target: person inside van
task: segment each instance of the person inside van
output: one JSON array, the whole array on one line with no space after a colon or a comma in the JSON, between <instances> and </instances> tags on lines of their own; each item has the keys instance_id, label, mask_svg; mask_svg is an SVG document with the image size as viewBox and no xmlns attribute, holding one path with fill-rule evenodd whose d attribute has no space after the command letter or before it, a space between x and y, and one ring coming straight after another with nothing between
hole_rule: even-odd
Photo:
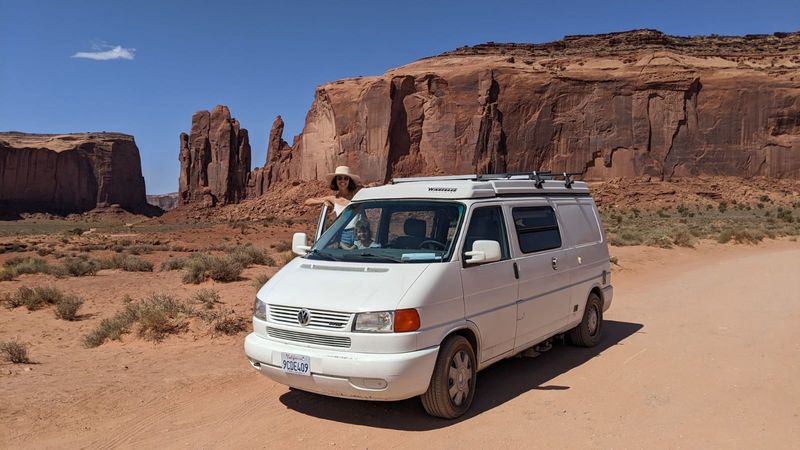
<instances>
[{"instance_id":1,"label":"person inside van","mask_svg":"<svg viewBox=\"0 0 800 450\"><path fill-rule=\"evenodd\" d=\"M353 173L348 166L338 166L333 173L327 174L327 180L331 190L335 192L333 195L307 199L303 204L310 206L325 204L333 209L337 218L350 202L355 194L360 189L361 179L357 174ZM340 241L342 248L352 248L354 237L354 223L350 223L343 231Z\"/></svg>"},{"instance_id":2,"label":"person inside van","mask_svg":"<svg viewBox=\"0 0 800 450\"><path fill-rule=\"evenodd\" d=\"M372 234L369 222L360 219L355 226L355 236L354 247L358 249L373 248L379 248L380 244L372 240Z\"/></svg>"}]
</instances>

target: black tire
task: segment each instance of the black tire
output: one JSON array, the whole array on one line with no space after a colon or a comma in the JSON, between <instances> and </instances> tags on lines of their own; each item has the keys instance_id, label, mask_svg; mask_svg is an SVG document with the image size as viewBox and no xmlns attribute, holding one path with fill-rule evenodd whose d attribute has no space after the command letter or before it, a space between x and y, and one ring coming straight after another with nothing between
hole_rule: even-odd
<instances>
[{"instance_id":1,"label":"black tire","mask_svg":"<svg viewBox=\"0 0 800 450\"><path fill-rule=\"evenodd\" d=\"M603 309L602 302L597 294L593 292L588 297L582 320L579 325L569 331L568 335L571 342L576 345L586 347L592 347L598 344L601 338L603 325Z\"/></svg>"},{"instance_id":2,"label":"black tire","mask_svg":"<svg viewBox=\"0 0 800 450\"><path fill-rule=\"evenodd\" d=\"M428 390L420 397L424 408L430 415L448 419L454 419L464 414L469 408L474 398L476 381L476 359L474 350L466 338L458 335L454 335L447 338L440 348Z\"/></svg>"}]
</instances>

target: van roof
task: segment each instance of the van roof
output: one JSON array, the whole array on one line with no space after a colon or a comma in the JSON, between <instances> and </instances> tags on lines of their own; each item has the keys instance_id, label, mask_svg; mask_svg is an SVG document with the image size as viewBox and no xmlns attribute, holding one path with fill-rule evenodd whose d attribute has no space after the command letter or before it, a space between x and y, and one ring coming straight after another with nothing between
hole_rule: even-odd
<instances>
[{"instance_id":1,"label":"van roof","mask_svg":"<svg viewBox=\"0 0 800 450\"><path fill-rule=\"evenodd\" d=\"M390 184L376 187L362 189L354 196L353 201L384 199L473 199L509 196L589 196L589 189L585 182L571 180L572 174L538 174L533 172L524 174L461 175L449 176L405 178L393 179ZM555 176L564 177L556 181Z\"/></svg>"}]
</instances>

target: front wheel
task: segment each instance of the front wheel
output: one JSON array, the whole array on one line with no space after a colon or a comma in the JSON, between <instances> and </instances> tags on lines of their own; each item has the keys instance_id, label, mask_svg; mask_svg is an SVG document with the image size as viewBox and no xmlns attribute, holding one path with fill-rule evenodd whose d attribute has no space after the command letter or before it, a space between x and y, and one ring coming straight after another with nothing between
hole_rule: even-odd
<instances>
[{"instance_id":1,"label":"front wheel","mask_svg":"<svg viewBox=\"0 0 800 450\"><path fill-rule=\"evenodd\" d=\"M603 326L603 313L602 302L597 294L593 292L589 295L581 323L577 326L569 331L569 338L572 343L579 346L588 347L593 347L599 343Z\"/></svg>"},{"instance_id":2,"label":"front wheel","mask_svg":"<svg viewBox=\"0 0 800 450\"><path fill-rule=\"evenodd\" d=\"M474 350L465 337L456 335L447 338L440 348L429 387L427 391L420 396L424 408L430 415L450 419L456 418L464 414L469 408L474 397L476 376L476 360Z\"/></svg>"}]
</instances>

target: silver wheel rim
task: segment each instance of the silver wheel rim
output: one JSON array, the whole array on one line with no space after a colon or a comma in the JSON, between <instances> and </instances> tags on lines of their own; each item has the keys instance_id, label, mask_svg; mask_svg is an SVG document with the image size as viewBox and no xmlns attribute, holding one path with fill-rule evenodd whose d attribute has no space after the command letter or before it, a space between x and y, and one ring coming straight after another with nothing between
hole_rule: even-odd
<instances>
[{"instance_id":1,"label":"silver wheel rim","mask_svg":"<svg viewBox=\"0 0 800 450\"><path fill-rule=\"evenodd\" d=\"M461 406L466 400L470 392L472 377L472 367L471 360L466 351L462 350L457 352L452 358L450 362L448 376L448 386L450 398L454 405Z\"/></svg>"},{"instance_id":2,"label":"silver wheel rim","mask_svg":"<svg viewBox=\"0 0 800 450\"><path fill-rule=\"evenodd\" d=\"M592 306L590 309L588 317L587 324L588 331L590 335L594 336L598 330L599 320L599 315L596 307Z\"/></svg>"}]
</instances>

